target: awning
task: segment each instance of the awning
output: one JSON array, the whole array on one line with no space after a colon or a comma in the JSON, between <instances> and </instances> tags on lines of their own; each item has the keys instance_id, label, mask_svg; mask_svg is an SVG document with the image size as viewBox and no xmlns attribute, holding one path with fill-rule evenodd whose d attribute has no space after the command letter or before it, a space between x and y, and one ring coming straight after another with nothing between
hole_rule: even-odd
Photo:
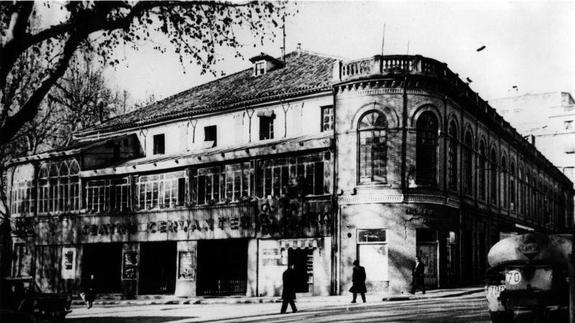
<instances>
[{"instance_id":1,"label":"awning","mask_svg":"<svg viewBox=\"0 0 575 323\"><path fill-rule=\"evenodd\" d=\"M297 239L289 239L279 240L280 248L287 249L291 248L294 249L307 249L305 248L313 249L318 248L323 249L323 238L299 238Z\"/></svg>"}]
</instances>

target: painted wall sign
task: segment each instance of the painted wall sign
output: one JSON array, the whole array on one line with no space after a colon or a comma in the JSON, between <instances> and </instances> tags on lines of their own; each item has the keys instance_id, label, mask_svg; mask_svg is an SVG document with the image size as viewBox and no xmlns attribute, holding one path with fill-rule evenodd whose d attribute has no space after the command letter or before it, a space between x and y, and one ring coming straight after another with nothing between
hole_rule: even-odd
<instances>
[{"instance_id":1,"label":"painted wall sign","mask_svg":"<svg viewBox=\"0 0 575 323\"><path fill-rule=\"evenodd\" d=\"M86 236L90 235L93 236L105 236L117 234L118 235L133 234L137 233L137 223L101 223L99 224L86 224L81 227L80 234Z\"/></svg>"},{"instance_id":2,"label":"painted wall sign","mask_svg":"<svg viewBox=\"0 0 575 323\"><path fill-rule=\"evenodd\" d=\"M310 237L328 235L330 231L332 216L330 201L313 201L303 202L297 199L284 199L263 199L259 201L258 206L257 226L259 235L263 237L289 237L308 236Z\"/></svg>"},{"instance_id":3,"label":"painted wall sign","mask_svg":"<svg viewBox=\"0 0 575 323\"><path fill-rule=\"evenodd\" d=\"M190 251L179 251L178 274L178 278L181 279L191 280L195 280L195 261L196 257L194 252Z\"/></svg>"},{"instance_id":4,"label":"painted wall sign","mask_svg":"<svg viewBox=\"0 0 575 323\"><path fill-rule=\"evenodd\" d=\"M220 215L216 219L212 218L200 219L173 220L159 221L150 221L147 225L147 233L168 233L203 231L213 231L216 229L237 231L241 229L249 230L252 226L252 219L247 215L240 216L238 215L233 216Z\"/></svg>"},{"instance_id":5,"label":"painted wall sign","mask_svg":"<svg viewBox=\"0 0 575 323\"><path fill-rule=\"evenodd\" d=\"M262 249L262 263L264 266L271 265L282 265L282 253L281 253L279 248L265 248L267 249Z\"/></svg>"},{"instance_id":6,"label":"painted wall sign","mask_svg":"<svg viewBox=\"0 0 575 323\"><path fill-rule=\"evenodd\" d=\"M76 264L75 266L76 260L75 262L76 256L76 248L72 247L63 247L62 250L62 278L65 279L75 279L75 272Z\"/></svg>"},{"instance_id":7,"label":"painted wall sign","mask_svg":"<svg viewBox=\"0 0 575 323\"><path fill-rule=\"evenodd\" d=\"M137 280L138 263L138 252L134 251L124 251L122 259L122 280Z\"/></svg>"}]
</instances>

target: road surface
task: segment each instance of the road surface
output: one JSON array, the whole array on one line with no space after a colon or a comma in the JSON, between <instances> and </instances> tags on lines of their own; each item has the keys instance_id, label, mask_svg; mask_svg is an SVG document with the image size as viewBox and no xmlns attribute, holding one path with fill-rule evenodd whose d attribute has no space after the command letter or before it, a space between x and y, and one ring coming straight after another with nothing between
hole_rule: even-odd
<instances>
[{"instance_id":1,"label":"road surface","mask_svg":"<svg viewBox=\"0 0 575 323\"><path fill-rule=\"evenodd\" d=\"M369 299L366 304L351 304L343 303L341 296L338 301L316 302L301 302L297 304L299 312L291 313L288 306L288 314L278 314L282 303L244 304L210 304L188 305L143 305L98 307L90 309L77 308L67 317L66 322L76 323L101 322L117 323L121 322L132 323L171 323L206 322L253 322L264 323L287 322L301 323L354 322L490 322L486 306L486 302L483 292L463 296L385 302L375 299Z\"/></svg>"}]
</instances>

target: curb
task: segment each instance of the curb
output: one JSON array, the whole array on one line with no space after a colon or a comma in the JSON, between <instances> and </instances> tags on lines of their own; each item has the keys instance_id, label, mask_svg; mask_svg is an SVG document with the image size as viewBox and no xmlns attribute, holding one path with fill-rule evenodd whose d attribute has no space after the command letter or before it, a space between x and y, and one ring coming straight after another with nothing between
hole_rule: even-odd
<instances>
[{"instance_id":1,"label":"curb","mask_svg":"<svg viewBox=\"0 0 575 323\"><path fill-rule=\"evenodd\" d=\"M239 297L237 298L210 298L206 299L200 298L184 298L180 299L168 298L164 299L118 300L111 299L107 300L98 300L93 303L96 306L122 305L126 306L135 305L190 305L233 304L252 304L275 303L281 303L281 297L257 298L249 298ZM474 288L474 289L452 292L447 291L435 293L429 293L425 295L399 295L383 297L381 301L398 301L419 300L437 298L445 298L462 296L477 293L483 291L483 288ZM327 299L330 297L307 297L299 298L300 302L305 303L317 302L326 303L336 301L335 297L343 295L336 295L331 299ZM86 306L82 300L73 300L72 305L76 307Z\"/></svg>"}]
</instances>

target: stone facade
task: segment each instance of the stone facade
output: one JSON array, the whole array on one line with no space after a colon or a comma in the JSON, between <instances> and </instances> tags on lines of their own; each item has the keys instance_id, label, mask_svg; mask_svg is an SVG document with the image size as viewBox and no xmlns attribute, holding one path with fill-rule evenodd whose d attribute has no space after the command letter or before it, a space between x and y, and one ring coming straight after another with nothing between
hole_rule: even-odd
<instances>
[{"instance_id":1,"label":"stone facade","mask_svg":"<svg viewBox=\"0 0 575 323\"><path fill-rule=\"evenodd\" d=\"M95 274L102 292L126 295L165 293L181 296L222 295L281 295L281 273L293 262L298 272L298 292L310 295L342 294L350 288L352 263L356 258L366 267L368 291L400 293L408 290L415 255L421 255L426 265L426 283L430 288L454 286L483 280L488 248L503 235L529 230L563 232L572 226L572 183L441 62L419 56L379 56L357 61L343 62L306 52L287 55L286 61L257 65L271 70L247 70L185 92L77 134L78 143L68 148L12 161L8 172L15 256L13 278L33 278L45 290L78 291L90 274ZM253 63L270 58L261 54Z\"/></svg>"}]
</instances>

